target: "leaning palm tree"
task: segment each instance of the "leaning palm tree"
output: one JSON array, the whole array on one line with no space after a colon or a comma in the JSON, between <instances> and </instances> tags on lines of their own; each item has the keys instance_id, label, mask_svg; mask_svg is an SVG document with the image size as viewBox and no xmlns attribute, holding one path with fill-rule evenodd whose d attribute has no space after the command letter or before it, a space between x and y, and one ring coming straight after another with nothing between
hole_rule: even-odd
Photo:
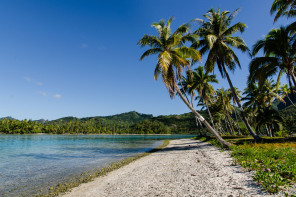
<instances>
[{"instance_id":1,"label":"leaning palm tree","mask_svg":"<svg viewBox=\"0 0 296 197\"><path fill-rule=\"evenodd\" d=\"M154 74L154 78L157 80L160 74L162 80L169 92L171 98L174 98L176 91L180 97L187 106L200 120L217 139L222 145L226 147L230 146L230 143L226 142L194 108L190 104L183 95L177 84L177 82L181 79L181 75L183 68L187 66L189 67L191 63L191 60L196 61L200 60L201 58L200 52L192 48L187 47L184 43L187 41L196 42L196 36L188 34L189 28L188 24L181 25L175 32L172 32L170 27L173 19L171 18L165 23L163 19L157 23L153 23L152 25L158 32L158 36L150 35L144 35L138 43L141 47L148 46L151 48L144 52L140 59L141 60L148 56L158 54L158 59Z\"/></svg>"},{"instance_id":2,"label":"leaning palm tree","mask_svg":"<svg viewBox=\"0 0 296 197\"><path fill-rule=\"evenodd\" d=\"M292 45L295 39L290 33L288 29L282 26L278 29L271 30L265 38L256 42L252 50L252 55L254 56L260 51L262 51L264 55L263 57L257 57L253 58L250 64L249 68L250 74L248 79L249 83L254 83L252 82L258 81L260 86L270 77L277 74L277 88L279 85L280 79L283 73L285 73L289 81L293 82L294 86L296 86L295 68L296 60L296 47Z\"/></svg>"},{"instance_id":3,"label":"leaning palm tree","mask_svg":"<svg viewBox=\"0 0 296 197\"><path fill-rule=\"evenodd\" d=\"M186 72L186 76L182 76L181 80L178 85L180 86L181 91L187 100L191 105L194 109L194 106L193 101L195 96L195 92L194 89L191 88L193 84L193 80L194 78L193 74L191 70L187 70ZM196 123L197 127L200 127L201 131L200 135L202 136L206 136L206 134L202 125L202 124L197 116L195 116ZM189 99L187 95L187 93L190 97L190 101Z\"/></svg>"},{"instance_id":4,"label":"leaning palm tree","mask_svg":"<svg viewBox=\"0 0 296 197\"><path fill-rule=\"evenodd\" d=\"M275 19L274 17L274 22L275 22L282 16L291 17L295 17L296 15L296 1L294 0L275 0L272 5L270 11L271 15L272 14L276 12Z\"/></svg>"},{"instance_id":5,"label":"leaning palm tree","mask_svg":"<svg viewBox=\"0 0 296 197\"><path fill-rule=\"evenodd\" d=\"M238 9L231 13L228 11L222 11L221 13L219 8L218 11L211 9L203 16L208 20L195 19L201 23L200 28L193 33L201 37L201 39L198 44L192 45L195 47L199 47L202 55L208 52L208 56L205 64L205 68L207 72L213 72L215 67L217 66L223 78L226 77L232 91L232 93L241 113L244 122L250 134L256 139L261 139L253 130L249 124L248 120L242 107L239 99L236 94L231 80L228 73L228 69L234 72L236 66L241 67L239 60L235 53L234 54L233 48L240 50L242 52L248 52L249 50L244 41L241 37L232 35L238 32L244 32L246 25L243 23L237 23L231 26L231 22L238 11Z\"/></svg>"},{"instance_id":6,"label":"leaning palm tree","mask_svg":"<svg viewBox=\"0 0 296 197\"><path fill-rule=\"evenodd\" d=\"M213 86L209 83L218 83L218 81L216 77L216 75L210 75L210 74L206 72L205 74L204 69L204 67L200 66L198 68L194 70L193 75L193 79L192 86L189 88L192 90L196 90L198 93L198 97L199 97L201 102L206 105L209 116L213 127L214 127L214 124L212 116L209 108L209 104L214 96L215 94L215 90Z\"/></svg>"}]
</instances>

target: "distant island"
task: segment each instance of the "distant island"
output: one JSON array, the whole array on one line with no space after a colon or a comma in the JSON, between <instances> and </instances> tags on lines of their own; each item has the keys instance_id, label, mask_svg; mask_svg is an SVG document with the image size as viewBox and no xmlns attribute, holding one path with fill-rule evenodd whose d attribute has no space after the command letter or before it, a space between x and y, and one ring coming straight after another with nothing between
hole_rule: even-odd
<instances>
[{"instance_id":1,"label":"distant island","mask_svg":"<svg viewBox=\"0 0 296 197\"><path fill-rule=\"evenodd\" d=\"M110 116L101 116L81 118L71 117L64 117L56 120L48 121L43 119L37 120L19 120L9 117L1 118L0 123L0 133L7 134L32 134L37 133L60 134L192 134L197 133L199 129L195 123L195 116L191 113L187 113L179 115L163 115L155 117L150 114L142 114L132 110L131 112L123 113Z\"/></svg>"},{"instance_id":2,"label":"distant island","mask_svg":"<svg viewBox=\"0 0 296 197\"><path fill-rule=\"evenodd\" d=\"M50 121L42 119L38 120L17 120L10 116L0 119L0 133L5 134L32 134L36 133L59 134L199 134L202 128L196 124L195 116L191 113L186 113L178 115L162 115L155 117L151 114L145 114L134 111L108 116L100 116L80 118L74 117L65 117ZM281 102L275 100L273 108L279 111L284 120L284 127L292 132L295 132L296 114L296 108L291 105L285 105ZM209 119L208 114L205 110L198 111L207 119Z\"/></svg>"}]
</instances>

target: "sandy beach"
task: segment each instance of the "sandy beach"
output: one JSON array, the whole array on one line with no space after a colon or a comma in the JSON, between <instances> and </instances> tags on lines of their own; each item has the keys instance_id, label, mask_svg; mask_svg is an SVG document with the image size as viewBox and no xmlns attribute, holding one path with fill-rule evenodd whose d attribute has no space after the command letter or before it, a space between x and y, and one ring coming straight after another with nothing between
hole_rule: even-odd
<instances>
[{"instance_id":1,"label":"sandy beach","mask_svg":"<svg viewBox=\"0 0 296 197\"><path fill-rule=\"evenodd\" d=\"M78 187L72 189L72 191L64 195L64 197L103 197L118 196L122 197L141 196L221 196L267 196L252 179L253 173L245 171L242 167L232 165L233 161L228 151L222 152L217 148L207 143L188 139L182 139L180 140L172 140L168 146L160 151L151 154L117 170L113 171L105 176L97 178L91 182L83 184Z\"/></svg>"}]
</instances>

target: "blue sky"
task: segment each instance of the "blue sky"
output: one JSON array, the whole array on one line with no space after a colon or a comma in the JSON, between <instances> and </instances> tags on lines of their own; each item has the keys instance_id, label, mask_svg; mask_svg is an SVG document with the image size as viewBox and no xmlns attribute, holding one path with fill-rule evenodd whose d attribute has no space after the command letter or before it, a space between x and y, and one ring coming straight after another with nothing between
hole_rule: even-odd
<instances>
[{"instance_id":1,"label":"blue sky","mask_svg":"<svg viewBox=\"0 0 296 197\"><path fill-rule=\"evenodd\" d=\"M131 0L127 1L111 0L106 1L84 0L77 1L69 0L19 0L9 1L1 0L0 5L0 69L0 117L11 116L20 119L38 119L42 118L51 120L66 116L84 117L116 114L134 110L143 113L158 115L177 114L184 113L189 111L179 98L171 100L161 80L154 82L153 75L156 60L156 56L148 58L140 62L139 57L145 50L136 45L144 34L156 34L155 30L150 26L154 22L174 16L173 29L195 18L200 18L211 8L218 8L233 11L237 8L242 8L233 22L245 22L248 27L242 37L250 48L255 41L262 38L270 30L283 24L288 24L287 19L282 19L273 25L273 17L268 13L273 0L207 0L186 0L182 1L162 0ZM241 70L237 69L231 76L235 86L242 90L246 87L247 72L250 59L247 55L238 53L242 66ZM228 88L227 82L215 70L220 82L215 88L223 87ZM193 30L197 27L193 25Z\"/></svg>"}]
</instances>

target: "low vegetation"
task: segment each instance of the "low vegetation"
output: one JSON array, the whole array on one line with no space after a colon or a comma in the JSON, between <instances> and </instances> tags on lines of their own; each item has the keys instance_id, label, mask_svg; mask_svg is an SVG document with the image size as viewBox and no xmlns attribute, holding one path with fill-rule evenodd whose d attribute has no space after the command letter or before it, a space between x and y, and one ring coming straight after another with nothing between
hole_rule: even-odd
<instances>
[{"instance_id":1,"label":"low vegetation","mask_svg":"<svg viewBox=\"0 0 296 197\"><path fill-rule=\"evenodd\" d=\"M229 136L223 138L226 139L234 145L231 148L231 155L234 159L234 164L239 164L247 170L252 170L256 171L254 178L265 190L271 193L277 193L285 188L296 183L296 137L292 138L264 138L259 142L255 142L252 138L248 137L233 137ZM207 141L217 146L221 147L217 140L213 138L209 137L208 138L202 137L204 138L196 138L203 141Z\"/></svg>"},{"instance_id":2,"label":"low vegetation","mask_svg":"<svg viewBox=\"0 0 296 197\"><path fill-rule=\"evenodd\" d=\"M243 167L250 170L256 170L256 173L253 179L262 185L264 189L271 193L275 193L279 192L282 187L289 186L289 184L295 184L296 178L296 143L274 143L270 144L248 144L237 146L232 147L232 155L235 159L235 163L239 163Z\"/></svg>"}]
</instances>

